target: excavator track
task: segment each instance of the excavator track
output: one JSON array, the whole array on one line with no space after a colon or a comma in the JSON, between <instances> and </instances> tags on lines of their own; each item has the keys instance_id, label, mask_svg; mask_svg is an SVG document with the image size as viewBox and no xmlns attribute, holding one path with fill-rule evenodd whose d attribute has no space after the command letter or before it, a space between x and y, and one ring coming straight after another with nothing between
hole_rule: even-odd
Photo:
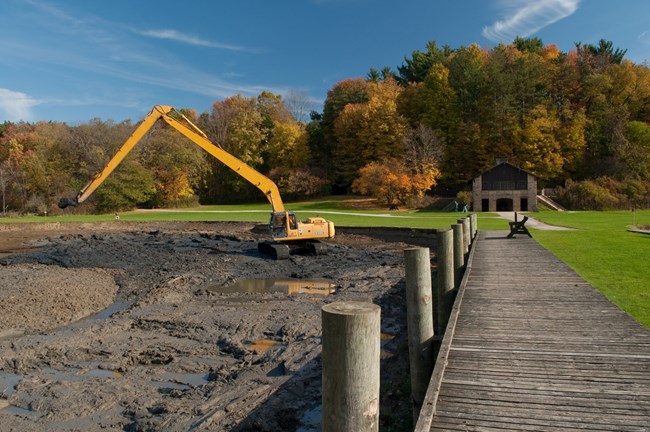
<instances>
[{"instance_id":1,"label":"excavator track","mask_svg":"<svg viewBox=\"0 0 650 432\"><path fill-rule=\"evenodd\" d=\"M309 250L315 255L326 255L327 253L327 248L325 244L320 242L321 241L310 241L309 244Z\"/></svg>"},{"instance_id":2,"label":"excavator track","mask_svg":"<svg viewBox=\"0 0 650 432\"><path fill-rule=\"evenodd\" d=\"M303 241L288 243L265 241L258 243L258 251L262 254L276 260L288 259L292 249L295 254L305 255L303 254L323 255L327 254L327 245L316 240L317 241Z\"/></svg>"},{"instance_id":3,"label":"excavator track","mask_svg":"<svg viewBox=\"0 0 650 432\"><path fill-rule=\"evenodd\" d=\"M290 253L289 246L283 243L277 242L265 241L258 243L258 251L262 254L270 257L276 260L283 260L288 258Z\"/></svg>"}]
</instances>

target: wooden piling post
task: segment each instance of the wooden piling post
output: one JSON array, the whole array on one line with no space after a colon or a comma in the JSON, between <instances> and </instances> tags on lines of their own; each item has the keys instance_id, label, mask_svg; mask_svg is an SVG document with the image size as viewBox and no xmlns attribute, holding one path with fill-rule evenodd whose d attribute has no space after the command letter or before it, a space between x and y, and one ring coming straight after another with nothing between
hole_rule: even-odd
<instances>
[{"instance_id":1,"label":"wooden piling post","mask_svg":"<svg viewBox=\"0 0 650 432\"><path fill-rule=\"evenodd\" d=\"M478 230L478 215L475 213L474 212L471 216L473 221L474 221L473 226L473 238L475 238L477 234Z\"/></svg>"},{"instance_id":2,"label":"wooden piling post","mask_svg":"<svg viewBox=\"0 0 650 432\"><path fill-rule=\"evenodd\" d=\"M470 225L470 244L473 243L476 230L475 229L475 222L476 224L475 214L470 214L468 217Z\"/></svg>"},{"instance_id":3,"label":"wooden piling post","mask_svg":"<svg viewBox=\"0 0 650 432\"><path fill-rule=\"evenodd\" d=\"M463 224L451 224L453 235L454 279L454 287L457 288L460 286L461 281L463 272L463 268L465 264L464 249L464 241Z\"/></svg>"},{"instance_id":4,"label":"wooden piling post","mask_svg":"<svg viewBox=\"0 0 650 432\"><path fill-rule=\"evenodd\" d=\"M333 303L323 306L322 312L322 432L378 432L379 409L380 361L380 307L372 303L350 301Z\"/></svg>"},{"instance_id":5,"label":"wooden piling post","mask_svg":"<svg viewBox=\"0 0 650 432\"><path fill-rule=\"evenodd\" d=\"M410 248L404 250L405 258L406 298L411 389L414 422L416 422L424 399L433 369L434 361L434 353L433 338L434 334L432 302L431 272L430 253L428 248Z\"/></svg>"},{"instance_id":6,"label":"wooden piling post","mask_svg":"<svg viewBox=\"0 0 650 432\"><path fill-rule=\"evenodd\" d=\"M444 334L453 304L454 272L453 238L452 229L441 229L436 231L437 241L437 267L436 290L438 309L437 317L438 329Z\"/></svg>"},{"instance_id":7,"label":"wooden piling post","mask_svg":"<svg viewBox=\"0 0 650 432\"><path fill-rule=\"evenodd\" d=\"M463 229L463 251L466 255L469 251L469 244L468 237L469 239L468 230L468 225L466 222L466 218L462 218L457 220L457 223L462 225Z\"/></svg>"},{"instance_id":8,"label":"wooden piling post","mask_svg":"<svg viewBox=\"0 0 650 432\"><path fill-rule=\"evenodd\" d=\"M469 216L464 219L463 220L463 234L465 234L465 240L462 245L466 245L465 253L468 254L469 252L469 248L472 244L472 235L471 228L469 222Z\"/></svg>"}]
</instances>

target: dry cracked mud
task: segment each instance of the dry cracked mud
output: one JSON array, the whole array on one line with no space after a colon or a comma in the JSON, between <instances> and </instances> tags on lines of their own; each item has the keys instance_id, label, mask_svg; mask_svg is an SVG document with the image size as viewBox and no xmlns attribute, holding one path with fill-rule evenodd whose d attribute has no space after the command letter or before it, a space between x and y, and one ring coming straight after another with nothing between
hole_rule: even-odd
<instances>
[{"instance_id":1,"label":"dry cracked mud","mask_svg":"<svg viewBox=\"0 0 650 432\"><path fill-rule=\"evenodd\" d=\"M327 256L292 255L286 261L272 261L257 253L257 242L266 237L263 229L247 223L142 223L119 221L109 223L0 224L0 429L4 431L74 430L179 431L196 430L229 431L320 431L321 365L321 307L334 301L357 300L373 302L382 307L381 430L406 430L411 421L408 391L403 249L423 240L418 234L375 231L355 234L344 230L327 243ZM257 281L247 285L236 285L247 280Z\"/></svg>"}]
</instances>

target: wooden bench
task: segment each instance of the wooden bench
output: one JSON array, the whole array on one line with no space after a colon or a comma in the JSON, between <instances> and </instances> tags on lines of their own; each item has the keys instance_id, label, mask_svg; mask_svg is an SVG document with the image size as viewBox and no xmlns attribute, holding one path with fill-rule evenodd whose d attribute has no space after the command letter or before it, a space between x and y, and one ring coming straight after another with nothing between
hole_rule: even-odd
<instances>
[{"instance_id":1,"label":"wooden bench","mask_svg":"<svg viewBox=\"0 0 650 432\"><path fill-rule=\"evenodd\" d=\"M514 221L508 223L510 227L510 232L506 238L512 238L518 233L525 234L532 238L532 236L528 230L525 226L526 221L528 220L528 216L524 216L524 218L520 221L518 221L518 216L517 212L514 212L515 217Z\"/></svg>"}]
</instances>

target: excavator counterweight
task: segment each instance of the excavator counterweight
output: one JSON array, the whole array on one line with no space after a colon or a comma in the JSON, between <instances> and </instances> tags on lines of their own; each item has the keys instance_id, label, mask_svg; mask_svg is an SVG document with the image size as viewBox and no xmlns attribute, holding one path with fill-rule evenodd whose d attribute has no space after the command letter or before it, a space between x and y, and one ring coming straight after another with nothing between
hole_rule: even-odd
<instances>
[{"instance_id":1,"label":"excavator counterweight","mask_svg":"<svg viewBox=\"0 0 650 432\"><path fill-rule=\"evenodd\" d=\"M286 259L289 255L289 245L300 245L305 246L316 254L324 252L324 246L318 240L332 238L335 233L334 224L320 217L310 218L300 223L293 212L286 210L276 184L271 180L226 151L209 141L208 136L182 114L169 106L156 105L144 119L102 170L93 177L79 192L74 198L62 198L58 204L60 208L75 207L84 202L105 180L157 121L161 120L202 148L242 177L262 191L271 204L272 210L269 227L272 241L262 242L258 248L261 252L276 259Z\"/></svg>"}]
</instances>

